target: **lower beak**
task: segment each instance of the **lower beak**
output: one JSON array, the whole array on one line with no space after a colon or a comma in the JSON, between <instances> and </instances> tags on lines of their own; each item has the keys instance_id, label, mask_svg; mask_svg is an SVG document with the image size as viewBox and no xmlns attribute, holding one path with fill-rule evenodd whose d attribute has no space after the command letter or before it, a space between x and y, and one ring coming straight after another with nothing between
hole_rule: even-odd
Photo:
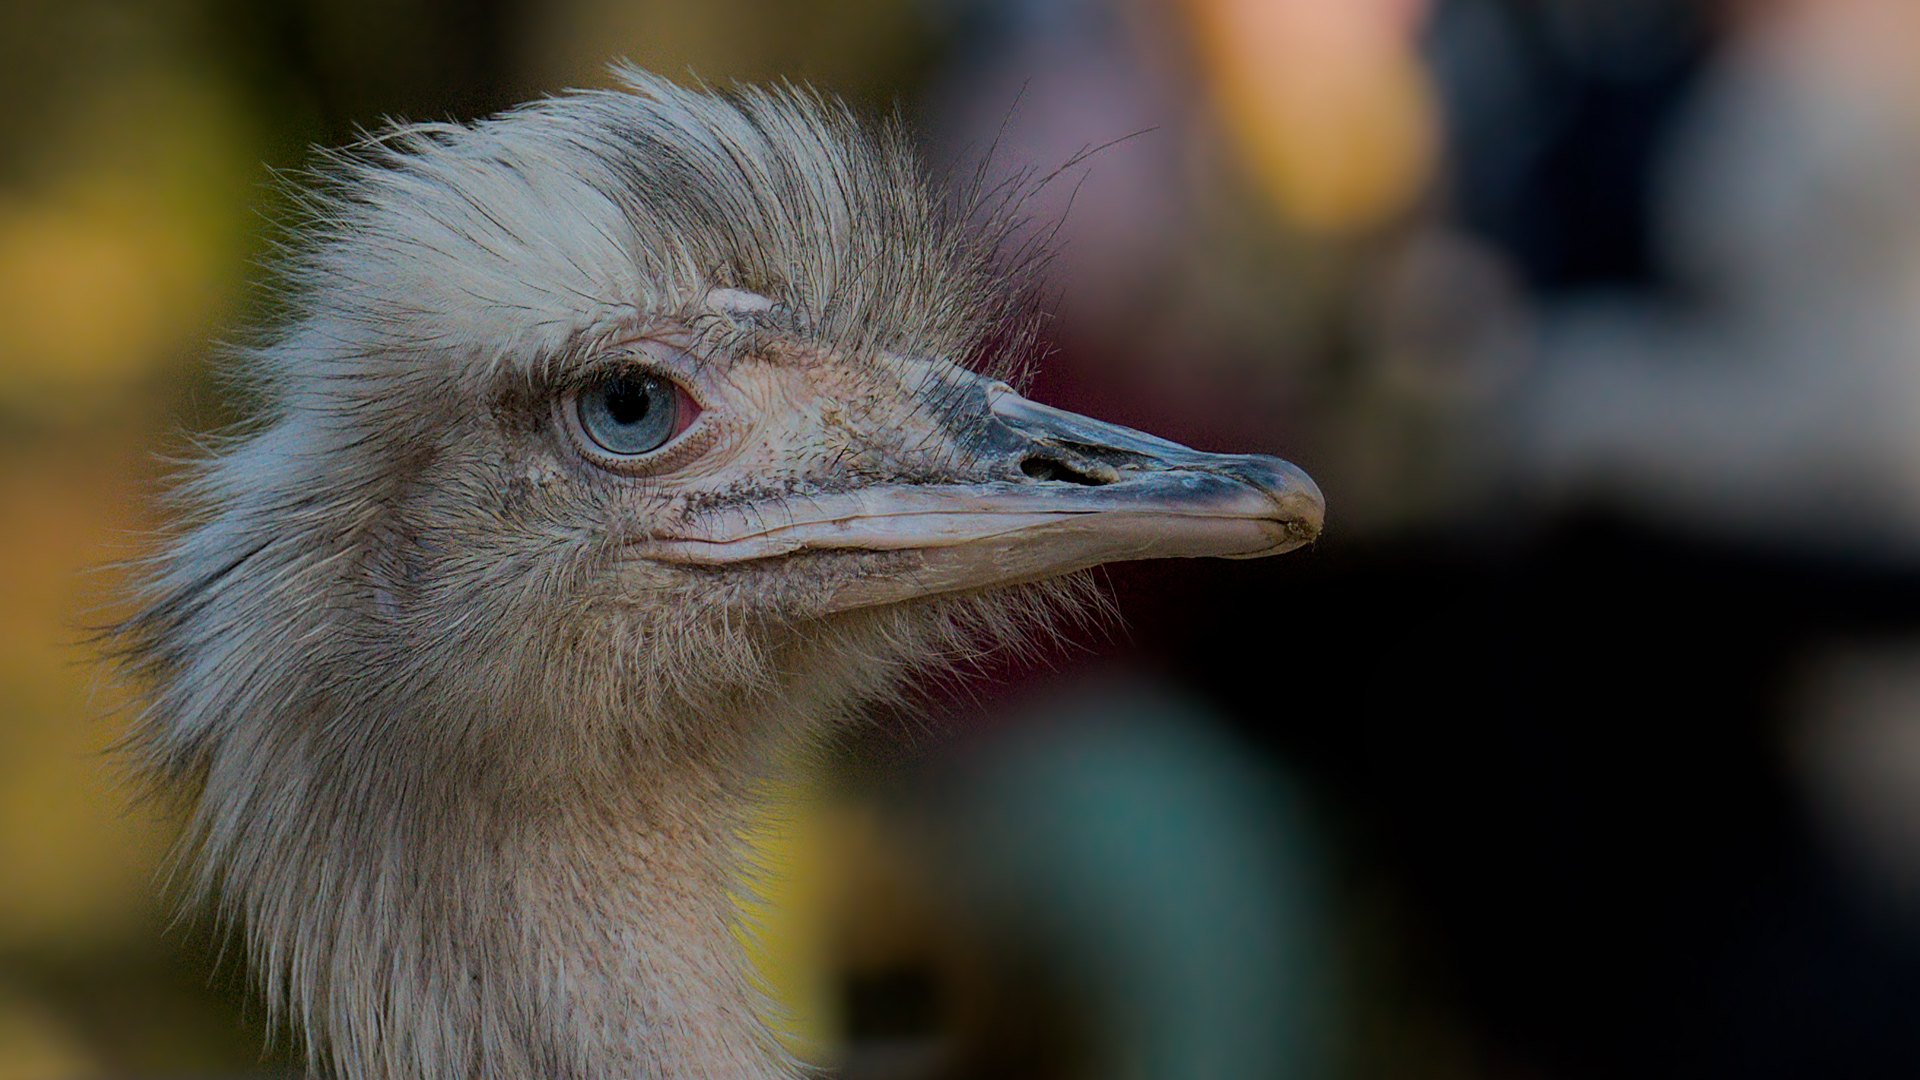
<instances>
[{"instance_id":1,"label":"lower beak","mask_svg":"<svg viewBox=\"0 0 1920 1080\"><path fill-rule=\"evenodd\" d=\"M761 506L721 512L698 522L696 536L650 538L641 554L665 561L717 565L827 549L899 552L907 558L886 560L886 571L844 582L829 606L842 610L932 595L1043 580L1109 562L1168 557L1258 558L1290 551L1316 539L1324 523L1325 499L1307 473L1270 455L1209 454L1140 432L1028 401L1003 384L977 381L981 402L953 436L982 462L983 479L968 483L892 485L787 501L774 513Z\"/></svg>"}]
</instances>

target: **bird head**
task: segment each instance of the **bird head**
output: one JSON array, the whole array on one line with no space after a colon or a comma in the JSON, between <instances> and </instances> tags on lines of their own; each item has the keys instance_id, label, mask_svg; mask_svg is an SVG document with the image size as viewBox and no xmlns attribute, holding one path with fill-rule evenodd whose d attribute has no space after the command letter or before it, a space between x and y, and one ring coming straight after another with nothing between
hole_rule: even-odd
<instances>
[{"instance_id":1,"label":"bird head","mask_svg":"<svg viewBox=\"0 0 1920 1080\"><path fill-rule=\"evenodd\" d=\"M1210 454L1028 401L1007 381L1030 330L1024 291L998 252L999 227L930 189L897 133L865 134L841 108L801 90L711 95L630 72L627 90L556 98L479 124L401 127L331 159L288 271L293 305L280 332L244 357L271 405L255 429L211 457L183 489L194 512L157 564L146 608L128 635L157 685L142 741L162 765L210 761L224 744L260 731L351 733L365 754L454 745L512 757L535 741L501 742L498 732L534 723L565 766L574 734L651 720L639 739L698 739L719 705L770 690L805 696L795 672L819 672L822 698L878 688L893 670L1051 594L1032 587L1106 561L1167 556L1255 557L1293 549L1318 534L1324 503L1305 474L1275 457Z\"/></svg>"}]
</instances>

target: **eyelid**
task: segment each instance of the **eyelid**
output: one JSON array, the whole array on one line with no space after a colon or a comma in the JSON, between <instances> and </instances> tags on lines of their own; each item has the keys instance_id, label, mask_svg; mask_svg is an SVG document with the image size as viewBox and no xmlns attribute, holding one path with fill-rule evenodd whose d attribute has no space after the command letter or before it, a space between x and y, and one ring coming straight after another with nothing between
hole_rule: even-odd
<instances>
[{"instance_id":1,"label":"eyelid","mask_svg":"<svg viewBox=\"0 0 1920 1080\"><path fill-rule=\"evenodd\" d=\"M633 338L613 342L585 356L565 380L575 385L581 385L623 373L636 372L674 380L686 387L694 378L703 365L702 360L687 348L656 338Z\"/></svg>"}]
</instances>

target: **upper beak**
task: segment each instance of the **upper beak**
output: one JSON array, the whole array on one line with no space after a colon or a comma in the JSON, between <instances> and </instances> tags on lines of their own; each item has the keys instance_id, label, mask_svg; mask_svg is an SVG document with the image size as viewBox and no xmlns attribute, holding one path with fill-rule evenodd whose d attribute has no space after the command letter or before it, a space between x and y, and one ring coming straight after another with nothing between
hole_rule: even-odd
<instances>
[{"instance_id":1,"label":"upper beak","mask_svg":"<svg viewBox=\"0 0 1920 1080\"><path fill-rule=\"evenodd\" d=\"M1207 454L1152 435L1025 400L1006 385L956 371L942 396L955 443L966 448L980 479L963 483L886 485L830 494L786 497L780 505L725 508L702 516L671 535L642 541L640 554L656 559L714 565L771 557L809 549L857 549L898 552L908 558L840 586L829 607L843 610L922 596L1034 581L1108 562L1163 557L1255 558L1290 551L1316 539L1324 522L1325 502L1317 486L1300 468L1270 455Z\"/></svg>"},{"instance_id":2,"label":"upper beak","mask_svg":"<svg viewBox=\"0 0 1920 1080\"><path fill-rule=\"evenodd\" d=\"M1162 520L1160 528L1142 527L1142 539L1154 543L1156 549L1137 557L1182 556L1259 557L1287 552L1316 539L1323 527L1326 501L1314 481L1294 464L1273 456L1206 453L1139 431L1033 402L1000 385L987 392L996 435L1004 456L1028 481L1035 481L1056 510L1095 515L1141 515ZM1190 531L1218 535L1218 547L1182 535Z\"/></svg>"}]
</instances>

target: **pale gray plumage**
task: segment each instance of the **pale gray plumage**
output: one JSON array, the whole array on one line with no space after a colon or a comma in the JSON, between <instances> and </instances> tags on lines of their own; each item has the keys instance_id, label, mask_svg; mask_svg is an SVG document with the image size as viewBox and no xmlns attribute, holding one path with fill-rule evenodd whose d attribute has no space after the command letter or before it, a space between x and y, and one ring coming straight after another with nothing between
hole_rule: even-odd
<instances>
[{"instance_id":1,"label":"pale gray plumage","mask_svg":"<svg viewBox=\"0 0 1920 1080\"><path fill-rule=\"evenodd\" d=\"M288 271L291 309L281 329L242 359L271 405L252 431L209 457L181 487L182 524L154 563L124 645L151 696L129 742L160 787L186 797L197 886L242 923L268 998L307 1034L315 1066L352 1080L371 1077L787 1077L734 940L737 835L769 770L911 668L1027 626L1072 592L1030 584L1116 557L1273 553L1312 538L1322 509L1309 480L1273 458L1215 458L1041 407L947 362L1016 360L1031 325L990 216L956 211L921 179L898 133L864 134L841 107L802 90L709 95L629 71L627 91L571 94L469 126L405 126L333 158ZM657 451L618 455L580 429L584 396L632 393L637 377L684 428Z\"/></svg>"}]
</instances>

